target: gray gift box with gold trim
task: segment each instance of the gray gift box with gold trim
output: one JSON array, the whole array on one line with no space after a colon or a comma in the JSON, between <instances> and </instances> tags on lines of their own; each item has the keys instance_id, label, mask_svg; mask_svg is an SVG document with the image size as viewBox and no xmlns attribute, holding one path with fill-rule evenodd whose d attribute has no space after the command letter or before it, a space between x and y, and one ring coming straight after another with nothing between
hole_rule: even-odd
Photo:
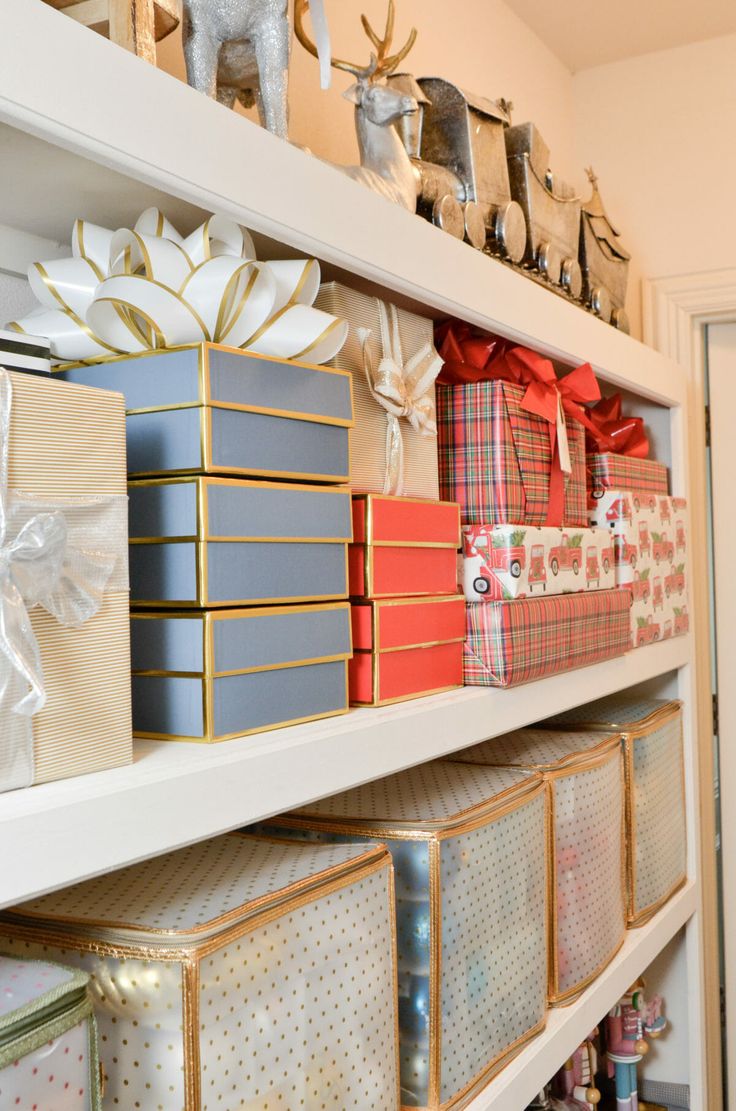
<instances>
[{"instance_id":1,"label":"gray gift box with gold trim","mask_svg":"<svg viewBox=\"0 0 736 1111\"><path fill-rule=\"evenodd\" d=\"M187 478L140 480L129 484L130 508L130 572L132 605L162 607L213 607L252 604L338 600L347 597L347 544L352 536L351 496L347 487L311 486L195 476Z\"/></svg>"},{"instance_id":2,"label":"gray gift box with gold trim","mask_svg":"<svg viewBox=\"0 0 736 1111\"><path fill-rule=\"evenodd\" d=\"M129 475L133 476L185 474L223 474L333 482L349 481L350 429L353 423L352 378L347 371L270 358L215 344L207 343L62 368L65 380L122 392L125 397Z\"/></svg>"},{"instance_id":3,"label":"gray gift box with gold trim","mask_svg":"<svg viewBox=\"0 0 736 1111\"><path fill-rule=\"evenodd\" d=\"M215 741L347 712L347 662L352 652L349 603L330 604L187 612L133 613L131 619L133 719L134 735L166 740Z\"/></svg>"}]
</instances>

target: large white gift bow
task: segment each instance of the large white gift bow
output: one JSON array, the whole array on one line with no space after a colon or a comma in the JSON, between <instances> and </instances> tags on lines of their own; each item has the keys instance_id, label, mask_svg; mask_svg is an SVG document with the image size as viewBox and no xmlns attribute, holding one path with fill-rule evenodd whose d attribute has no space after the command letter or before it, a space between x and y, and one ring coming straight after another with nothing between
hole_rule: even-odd
<instances>
[{"instance_id":1,"label":"large white gift bow","mask_svg":"<svg viewBox=\"0 0 736 1111\"><path fill-rule=\"evenodd\" d=\"M404 364L400 337L398 312L396 307L376 299L382 349L383 354L376 368L369 345L373 330L366 328L356 329L362 350L364 374L372 396L386 412L387 428L386 432L384 494L402 494L404 483L404 446L400 420L404 417L418 434L425 436L437 435L435 404L430 392L443 364L442 358L428 341Z\"/></svg>"},{"instance_id":2,"label":"large white gift bow","mask_svg":"<svg viewBox=\"0 0 736 1111\"><path fill-rule=\"evenodd\" d=\"M320 266L314 259L258 262L250 233L226 217L214 215L184 239L156 208L145 210L132 229L109 230L77 219L72 233L72 257L31 264L28 280L40 306L8 327L50 337L52 355L59 361L80 361L206 341L212 341L284 359L303 359L320 365L334 357L347 339L347 323L312 306L320 283Z\"/></svg>"},{"instance_id":3,"label":"large white gift bow","mask_svg":"<svg viewBox=\"0 0 736 1111\"><path fill-rule=\"evenodd\" d=\"M8 372L0 366L0 791L30 785L34 778L32 717L43 708L46 698L39 647L28 615L33 606L42 606L63 625L81 625L100 609L105 589L127 589L126 536L126 496L78 497L49 502L22 492L8 490L10 421L13 390Z\"/></svg>"}]
</instances>

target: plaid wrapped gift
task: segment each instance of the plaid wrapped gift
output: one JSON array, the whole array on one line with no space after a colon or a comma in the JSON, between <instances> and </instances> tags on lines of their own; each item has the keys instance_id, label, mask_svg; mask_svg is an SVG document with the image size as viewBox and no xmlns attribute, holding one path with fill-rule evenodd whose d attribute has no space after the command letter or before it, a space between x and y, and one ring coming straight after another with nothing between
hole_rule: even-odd
<instances>
[{"instance_id":1,"label":"plaid wrapped gift","mask_svg":"<svg viewBox=\"0 0 736 1111\"><path fill-rule=\"evenodd\" d=\"M467 685L510 687L619 656L631 648L630 613L631 602L625 591L615 589L594 592L486 603L470 603L467 607L467 639L464 651L464 680Z\"/></svg>"},{"instance_id":2,"label":"plaid wrapped gift","mask_svg":"<svg viewBox=\"0 0 736 1111\"><path fill-rule=\"evenodd\" d=\"M591 453L587 454L588 489L593 490L609 489L634 490L657 495L669 495L668 467L657 460L635 458L610 452L605 453Z\"/></svg>"},{"instance_id":3,"label":"plaid wrapped gift","mask_svg":"<svg viewBox=\"0 0 736 1111\"><path fill-rule=\"evenodd\" d=\"M462 524L508 524L545 525L547 521L552 454L548 422L521 408L526 388L501 380L492 380L452 385L437 385L437 417L441 499L460 502ZM563 519L560 523L567 526L583 527L588 525L585 459L585 437L583 427L575 419L566 418L572 472L567 476Z\"/></svg>"}]
</instances>

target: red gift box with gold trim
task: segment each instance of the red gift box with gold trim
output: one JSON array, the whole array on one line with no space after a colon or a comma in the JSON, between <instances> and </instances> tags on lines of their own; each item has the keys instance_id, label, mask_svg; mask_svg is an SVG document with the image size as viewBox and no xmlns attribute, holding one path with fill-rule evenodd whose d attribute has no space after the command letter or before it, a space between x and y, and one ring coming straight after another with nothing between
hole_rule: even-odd
<instances>
[{"instance_id":1,"label":"red gift box with gold trim","mask_svg":"<svg viewBox=\"0 0 736 1111\"><path fill-rule=\"evenodd\" d=\"M457 551L460 545L460 525L459 506L455 503L372 494L353 495L353 542L349 547L349 592L352 597L382 598L447 595L457 591Z\"/></svg>"},{"instance_id":2,"label":"red gift box with gold trim","mask_svg":"<svg viewBox=\"0 0 736 1111\"><path fill-rule=\"evenodd\" d=\"M465 602L463 596L455 594L450 596L361 602L353 603L351 611L354 655L349 664L350 704L361 705L377 705L406 700L463 686L463 642L465 638Z\"/></svg>"}]
</instances>

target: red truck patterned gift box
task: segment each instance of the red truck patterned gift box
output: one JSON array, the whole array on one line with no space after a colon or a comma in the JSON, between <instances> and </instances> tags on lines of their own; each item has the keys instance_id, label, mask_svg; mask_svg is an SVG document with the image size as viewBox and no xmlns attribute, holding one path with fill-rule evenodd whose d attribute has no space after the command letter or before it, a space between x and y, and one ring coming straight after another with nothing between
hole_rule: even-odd
<instances>
[{"instance_id":1,"label":"red truck patterned gift box","mask_svg":"<svg viewBox=\"0 0 736 1111\"><path fill-rule=\"evenodd\" d=\"M465 525L463 529L462 587L468 601L496 601L547 595L558 595L589 590L609 589L616 586L613 539L605 529L566 529L546 526L526 527L515 525Z\"/></svg>"},{"instance_id":2,"label":"red truck patterned gift box","mask_svg":"<svg viewBox=\"0 0 736 1111\"><path fill-rule=\"evenodd\" d=\"M619 656L625 653L631 646L630 613L631 601L627 591L613 589L545 597L540 597L485 603L470 603L467 607L467 638L464 651L464 682L468 685L510 687Z\"/></svg>"},{"instance_id":3,"label":"red truck patterned gift box","mask_svg":"<svg viewBox=\"0 0 736 1111\"><path fill-rule=\"evenodd\" d=\"M548 522L550 485L553 463L549 424L539 416L522 408L526 392L524 387L503 380L491 380L452 385L437 385L438 442L441 497L460 503L463 523L544 525ZM568 416L566 423L571 472L565 476L563 519L551 522L576 527L587 526L586 495L585 436L582 424Z\"/></svg>"},{"instance_id":4,"label":"red truck patterned gift box","mask_svg":"<svg viewBox=\"0 0 736 1111\"><path fill-rule=\"evenodd\" d=\"M591 497L590 524L610 530L614 544L617 583L632 596L631 621L633 647L639 647L685 633L689 631L687 566L688 524L687 501L681 498L660 496L643 491L604 490Z\"/></svg>"},{"instance_id":5,"label":"red truck patterned gift box","mask_svg":"<svg viewBox=\"0 0 736 1111\"><path fill-rule=\"evenodd\" d=\"M669 492L668 467L664 464L652 459L640 459L610 452L603 453L588 453L587 458L588 482L590 491L597 492L608 489L627 490L634 490L651 494L667 496Z\"/></svg>"}]
</instances>

